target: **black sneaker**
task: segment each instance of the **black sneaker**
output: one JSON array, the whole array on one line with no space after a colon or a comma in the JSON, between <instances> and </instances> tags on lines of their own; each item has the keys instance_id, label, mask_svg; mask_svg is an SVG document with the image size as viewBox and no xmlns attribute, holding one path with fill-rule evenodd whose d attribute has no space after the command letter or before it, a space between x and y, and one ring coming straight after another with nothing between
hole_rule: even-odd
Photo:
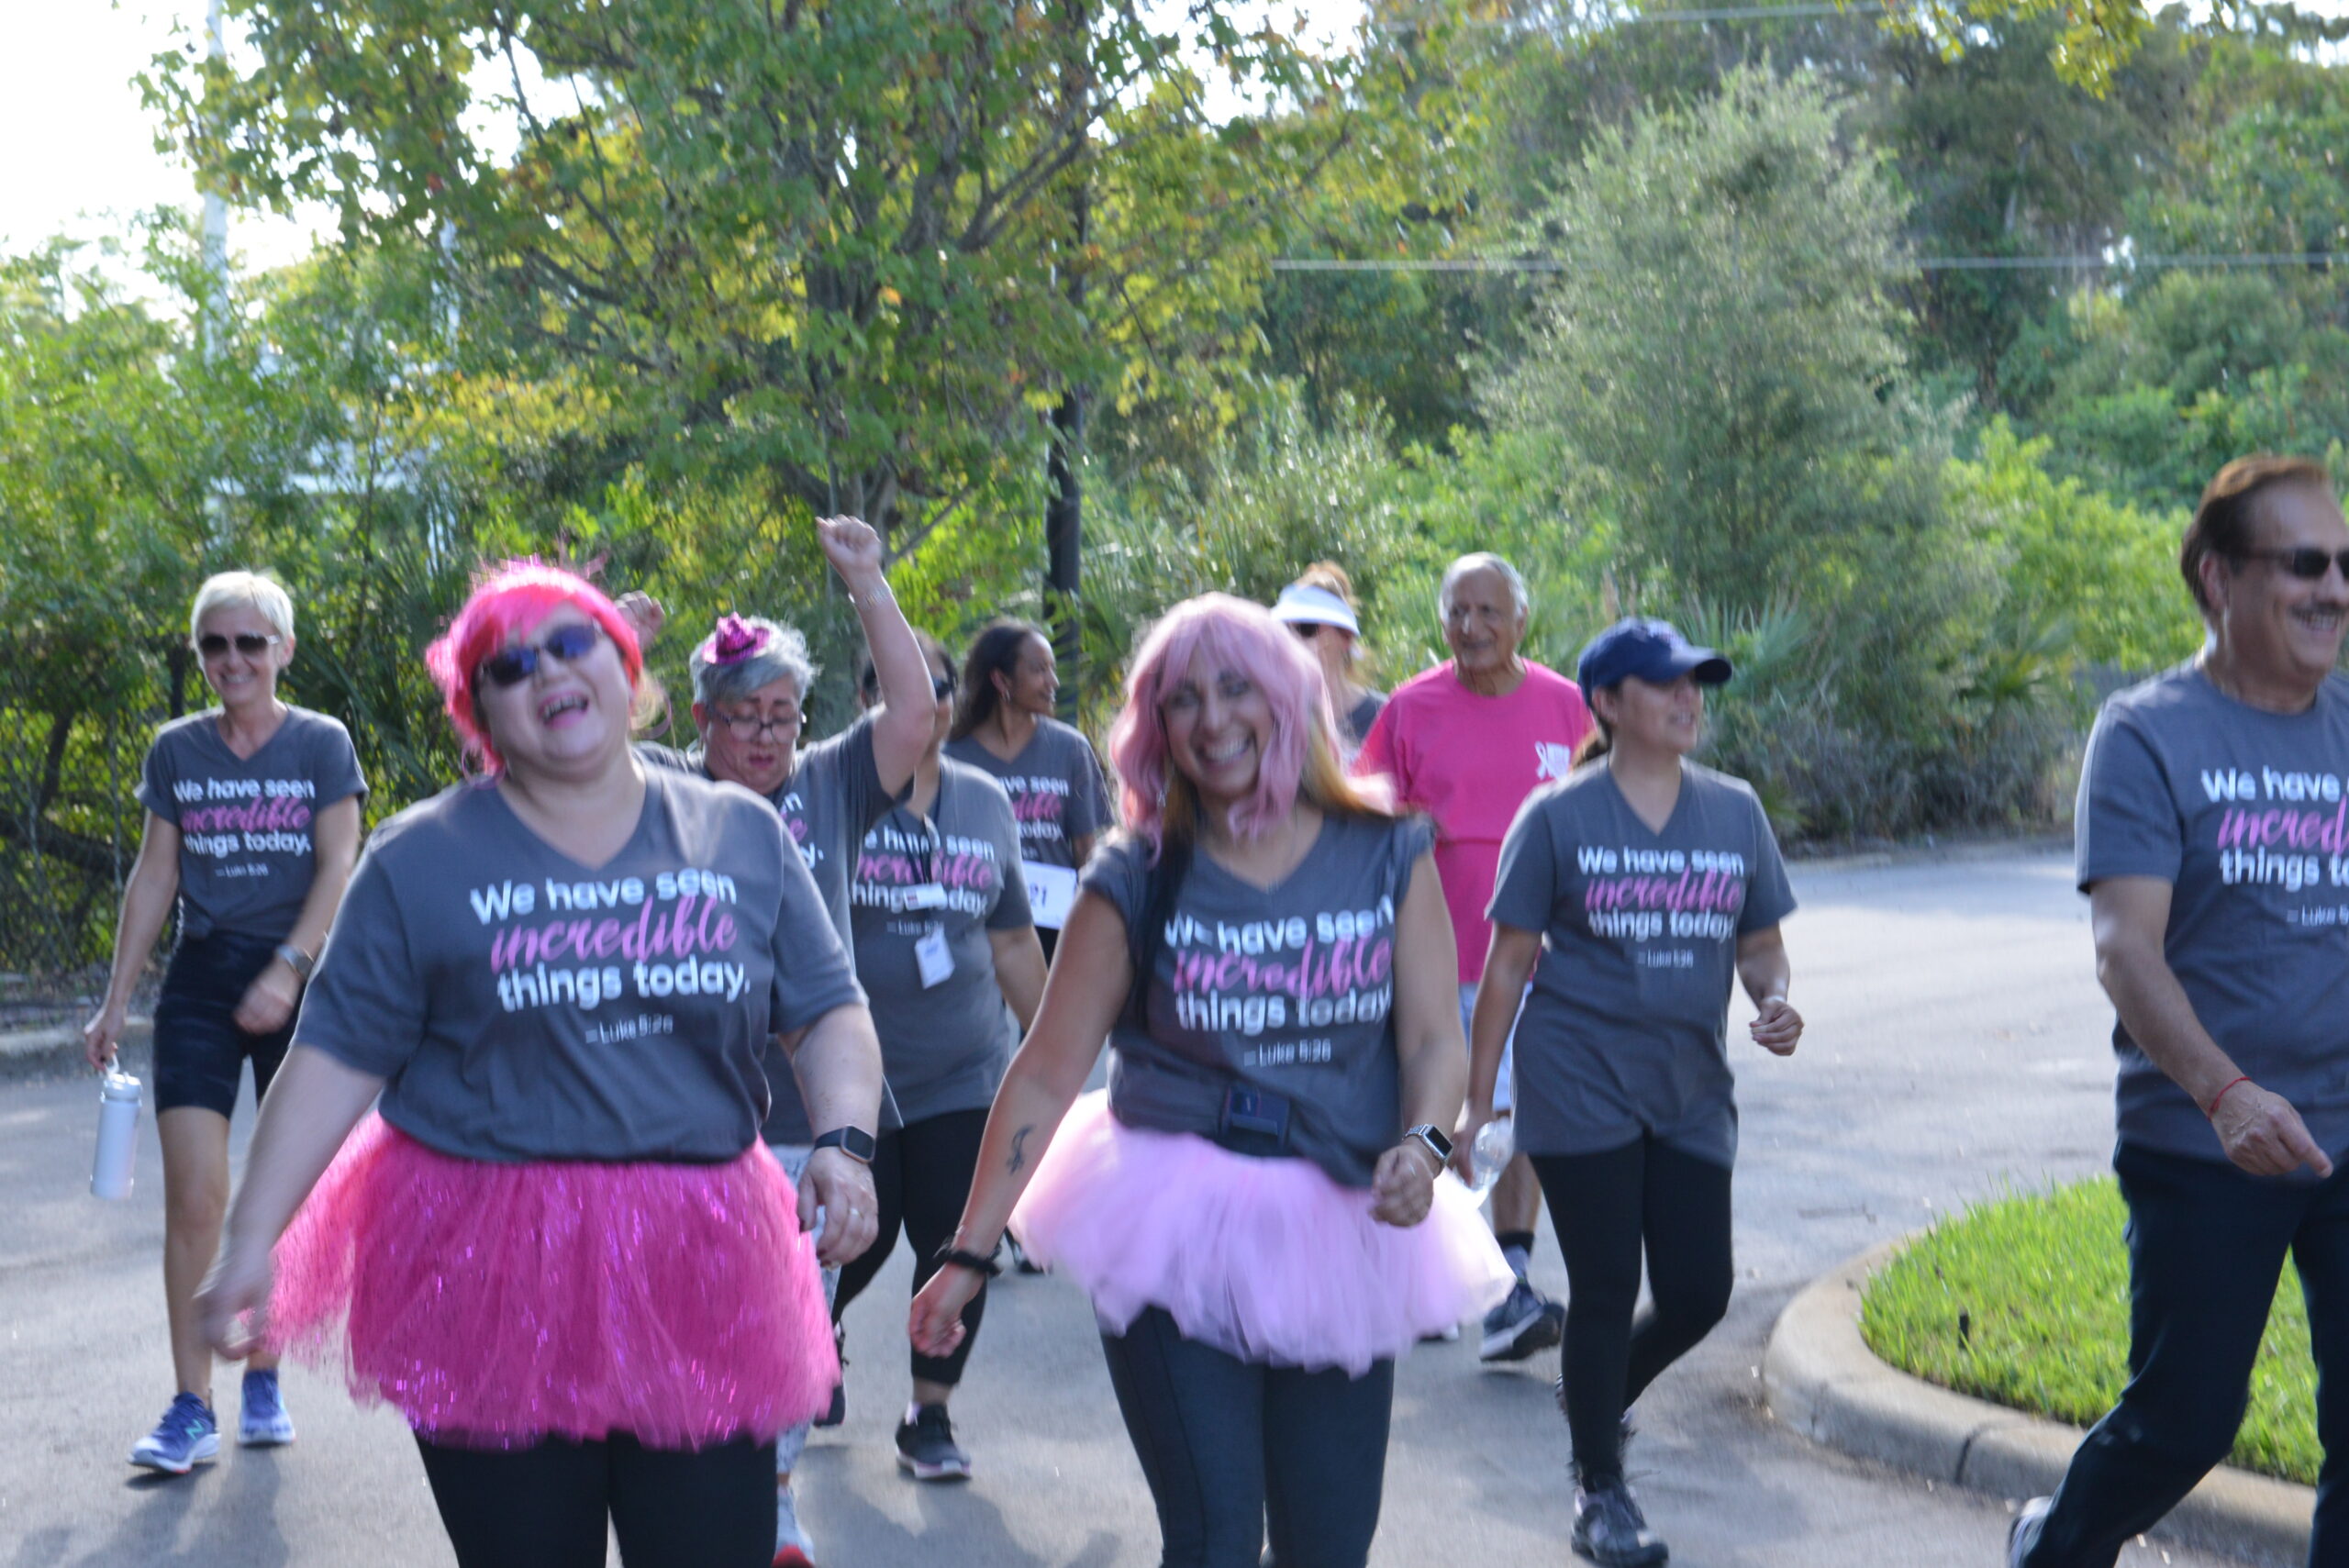
<instances>
[{"instance_id":1,"label":"black sneaker","mask_svg":"<svg viewBox=\"0 0 2349 1568\"><path fill-rule=\"evenodd\" d=\"M972 1475L970 1457L955 1442L948 1407L941 1404L912 1407L896 1432L898 1464L919 1481L966 1480Z\"/></svg>"},{"instance_id":2,"label":"black sneaker","mask_svg":"<svg viewBox=\"0 0 2349 1568\"><path fill-rule=\"evenodd\" d=\"M844 1353L844 1333L840 1325L835 1324L835 1338L837 1357L841 1370L841 1380L835 1383L828 1409L814 1419L812 1426L818 1428L832 1428L840 1426L845 1419L845 1370L848 1361Z\"/></svg>"},{"instance_id":3,"label":"black sneaker","mask_svg":"<svg viewBox=\"0 0 2349 1568\"><path fill-rule=\"evenodd\" d=\"M1506 1299L1485 1317L1479 1359L1487 1363L1521 1360L1562 1341L1565 1313L1563 1306L1541 1295L1520 1278Z\"/></svg>"},{"instance_id":4,"label":"black sneaker","mask_svg":"<svg viewBox=\"0 0 2349 1568\"><path fill-rule=\"evenodd\" d=\"M1628 1485L1619 1479L1594 1488L1577 1488L1575 1502L1576 1516L1570 1540L1574 1551L1603 1568L1647 1568L1668 1561L1668 1549L1649 1528Z\"/></svg>"}]
</instances>

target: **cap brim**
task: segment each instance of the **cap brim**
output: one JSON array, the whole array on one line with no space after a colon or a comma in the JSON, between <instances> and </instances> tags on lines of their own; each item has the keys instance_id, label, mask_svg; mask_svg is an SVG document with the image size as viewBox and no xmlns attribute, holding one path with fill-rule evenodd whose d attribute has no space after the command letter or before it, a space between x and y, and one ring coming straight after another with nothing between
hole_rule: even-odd
<instances>
[{"instance_id":1,"label":"cap brim","mask_svg":"<svg viewBox=\"0 0 2349 1568\"><path fill-rule=\"evenodd\" d=\"M1356 636L1360 636L1358 621L1341 617L1337 613L1317 609L1308 606L1290 605L1275 606L1273 612L1275 618L1285 624L1336 628Z\"/></svg>"}]
</instances>

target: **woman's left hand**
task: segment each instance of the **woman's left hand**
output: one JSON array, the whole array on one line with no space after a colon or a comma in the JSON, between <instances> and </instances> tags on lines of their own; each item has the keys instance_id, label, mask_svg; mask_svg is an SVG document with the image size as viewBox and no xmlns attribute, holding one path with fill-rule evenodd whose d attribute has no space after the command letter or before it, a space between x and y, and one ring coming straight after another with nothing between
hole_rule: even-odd
<instances>
[{"instance_id":1,"label":"woman's left hand","mask_svg":"<svg viewBox=\"0 0 2349 1568\"><path fill-rule=\"evenodd\" d=\"M273 958L250 985L234 1014L234 1023L247 1034L264 1035L278 1031L292 1017L300 996L301 982L283 958Z\"/></svg>"},{"instance_id":2,"label":"woman's left hand","mask_svg":"<svg viewBox=\"0 0 2349 1568\"><path fill-rule=\"evenodd\" d=\"M1783 998L1773 998L1761 1005L1757 1017L1751 1027L1751 1035L1755 1043L1779 1056L1789 1056L1796 1051L1804 1026L1802 1017Z\"/></svg>"},{"instance_id":3,"label":"woman's left hand","mask_svg":"<svg viewBox=\"0 0 2349 1568\"><path fill-rule=\"evenodd\" d=\"M818 1205L825 1210L824 1230L817 1250L818 1261L825 1266L840 1266L855 1259L872 1246L877 1235L877 1199L869 1167L837 1148L818 1149L809 1159L799 1184L799 1222L804 1232L813 1228Z\"/></svg>"},{"instance_id":4,"label":"woman's left hand","mask_svg":"<svg viewBox=\"0 0 2349 1568\"><path fill-rule=\"evenodd\" d=\"M1401 1229L1415 1226L1426 1218L1431 1207L1436 1169L1431 1152L1413 1140L1389 1149L1381 1158L1375 1172L1373 1218Z\"/></svg>"}]
</instances>

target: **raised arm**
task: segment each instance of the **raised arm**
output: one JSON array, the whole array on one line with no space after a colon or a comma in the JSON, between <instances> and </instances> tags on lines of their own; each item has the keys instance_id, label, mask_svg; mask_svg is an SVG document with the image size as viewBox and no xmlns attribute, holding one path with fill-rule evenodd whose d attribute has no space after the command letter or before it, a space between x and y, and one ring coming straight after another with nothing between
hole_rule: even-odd
<instances>
[{"instance_id":1,"label":"raised arm","mask_svg":"<svg viewBox=\"0 0 2349 1568\"><path fill-rule=\"evenodd\" d=\"M114 1061L127 1021L128 1006L140 973L160 935L177 894L181 835L176 826L150 811L147 815L140 850L122 897L108 989L100 1008L84 1027L85 1053L93 1068L103 1070Z\"/></svg>"},{"instance_id":2,"label":"raised arm","mask_svg":"<svg viewBox=\"0 0 2349 1568\"><path fill-rule=\"evenodd\" d=\"M2170 883L2155 877L2124 876L2097 881L2089 890L2099 977L2131 1039L2210 1116L2229 1160L2253 1174L2282 1176L2305 1164L2321 1177L2332 1174L2332 1163L2288 1102L2252 1083L2201 1024L2165 956L2165 940L2173 890Z\"/></svg>"},{"instance_id":3,"label":"raised arm","mask_svg":"<svg viewBox=\"0 0 2349 1568\"><path fill-rule=\"evenodd\" d=\"M1124 919L1114 906L1096 893L1081 894L1063 929L1037 1017L995 1098L979 1152L976 1175L952 1246L978 1254L991 1254L1050 1141L1083 1086L1122 1006L1133 978ZM984 1282L969 1269L941 1268L914 1302L908 1329L915 1347L932 1356L948 1354L962 1337L961 1310Z\"/></svg>"},{"instance_id":4,"label":"raised arm","mask_svg":"<svg viewBox=\"0 0 2349 1568\"><path fill-rule=\"evenodd\" d=\"M874 764L886 792L893 796L904 788L930 740L935 710L931 671L885 577L885 549L876 531L859 518L837 516L818 521L819 543L851 598L871 652L882 704L874 719Z\"/></svg>"}]
</instances>

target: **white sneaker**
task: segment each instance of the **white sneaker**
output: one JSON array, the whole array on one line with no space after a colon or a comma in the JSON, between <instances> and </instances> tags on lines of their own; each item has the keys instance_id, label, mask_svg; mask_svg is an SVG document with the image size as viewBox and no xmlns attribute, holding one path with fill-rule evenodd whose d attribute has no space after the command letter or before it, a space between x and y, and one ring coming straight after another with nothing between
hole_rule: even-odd
<instances>
[{"instance_id":1,"label":"white sneaker","mask_svg":"<svg viewBox=\"0 0 2349 1568\"><path fill-rule=\"evenodd\" d=\"M787 1484L778 1486L776 1494L776 1540L772 1568L813 1568L813 1542L797 1519L793 1491Z\"/></svg>"}]
</instances>

